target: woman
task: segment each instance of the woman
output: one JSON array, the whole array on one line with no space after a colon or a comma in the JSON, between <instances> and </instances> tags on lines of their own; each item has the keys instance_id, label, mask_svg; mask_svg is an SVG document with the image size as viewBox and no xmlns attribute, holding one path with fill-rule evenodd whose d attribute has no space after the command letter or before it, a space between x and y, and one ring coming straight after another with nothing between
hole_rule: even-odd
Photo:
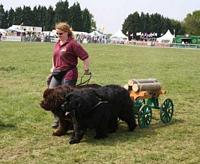
<instances>
[{"instance_id":1,"label":"woman","mask_svg":"<svg viewBox=\"0 0 200 164\"><path fill-rule=\"evenodd\" d=\"M85 74L90 74L89 69L89 58L88 54L78 42L76 42L74 38L71 30L69 25L65 22L61 22L57 24L56 23L55 29L59 39L57 43L55 45L52 60L52 66L51 70L52 74L50 80L49 78L49 83L48 87L51 88L55 87L59 85L65 84L73 86L76 84L78 76L77 63L78 65L78 58L80 58L83 62L83 67ZM55 120L52 126L53 128L57 128L58 126L58 120L56 117Z\"/></svg>"}]
</instances>

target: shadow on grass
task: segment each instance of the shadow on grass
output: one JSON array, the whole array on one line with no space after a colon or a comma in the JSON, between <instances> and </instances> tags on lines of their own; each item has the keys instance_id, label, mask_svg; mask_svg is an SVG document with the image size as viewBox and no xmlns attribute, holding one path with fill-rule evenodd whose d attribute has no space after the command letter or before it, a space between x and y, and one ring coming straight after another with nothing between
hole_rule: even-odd
<instances>
[{"instance_id":1,"label":"shadow on grass","mask_svg":"<svg viewBox=\"0 0 200 164\"><path fill-rule=\"evenodd\" d=\"M166 127L179 124L182 124L186 121L182 119L178 119L174 118L170 121L172 122L166 123L166 124L162 122L162 121L158 119L156 122L157 123L151 124L151 127L149 128L157 129Z\"/></svg>"},{"instance_id":2,"label":"shadow on grass","mask_svg":"<svg viewBox=\"0 0 200 164\"><path fill-rule=\"evenodd\" d=\"M144 129L146 130L142 132L138 127L132 132L131 132L124 128L120 127L119 126L120 130L119 128L115 133L112 133L108 134L108 137L104 139L94 139L94 132L90 131L87 132L87 133L81 141L81 143L84 142L88 143L86 144L97 145L107 145L111 146L116 145L119 143L121 143L134 142L140 138L146 137L149 136L155 135L155 132L153 130L149 129Z\"/></svg>"},{"instance_id":3,"label":"shadow on grass","mask_svg":"<svg viewBox=\"0 0 200 164\"><path fill-rule=\"evenodd\" d=\"M0 131L3 130L16 130L17 129L15 125L11 124L10 123L6 124L0 121Z\"/></svg>"},{"instance_id":4,"label":"shadow on grass","mask_svg":"<svg viewBox=\"0 0 200 164\"><path fill-rule=\"evenodd\" d=\"M81 141L81 143L84 142L94 145L116 145L120 142L121 143L126 143L128 142L133 143L140 139L141 138L151 138L158 134L157 133L156 130L160 128L166 128L166 127L184 123L186 121L181 119L176 119L174 118L170 123L166 124L165 124L160 121L156 121L156 123L152 124L151 124L149 128L140 128L138 125L136 128L133 132L128 131L128 128L125 123L122 123L120 122L118 130L114 133L110 133L107 138L98 140L96 139L94 139L95 133L93 130L88 130Z\"/></svg>"},{"instance_id":5,"label":"shadow on grass","mask_svg":"<svg viewBox=\"0 0 200 164\"><path fill-rule=\"evenodd\" d=\"M135 130L133 132L129 131L127 125L123 123L120 123L118 129L115 133L109 133L107 138L103 139L94 139L95 134L94 130L87 130L87 131L84 136L82 140L81 139L81 143L85 143L93 145L107 145L111 146L116 145L119 143L135 142L136 141L140 138L142 138L150 136L156 135L156 133L154 129L150 128L146 129L142 129L137 126Z\"/></svg>"},{"instance_id":6,"label":"shadow on grass","mask_svg":"<svg viewBox=\"0 0 200 164\"><path fill-rule=\"evenodd\" d=\"M151 124L149 128L140 128L138 125L136 128L133 132L128 131L128 129L127 125L123 122L119 122L119 126L117 131L114 133L109 133L107 138L103 139L94 139L95 133L95 131L90 129L86 131L86 132L80 143L86 143L92 145L104 145L111 146L116 145L120 143L132 143L136 142L141 139L146 139L151 138L157 135L157 129L164 128L166 128L174 125L177 126L178 124L182 124L186 121L185 120L173 118L171 122L167 124L162 123L161 120L157 119L153 119L153 123ZM66 137L68 143L68 141L72 134L72 131L68 131L63 137L65 138Z\"/></svg>"}]
</instances>

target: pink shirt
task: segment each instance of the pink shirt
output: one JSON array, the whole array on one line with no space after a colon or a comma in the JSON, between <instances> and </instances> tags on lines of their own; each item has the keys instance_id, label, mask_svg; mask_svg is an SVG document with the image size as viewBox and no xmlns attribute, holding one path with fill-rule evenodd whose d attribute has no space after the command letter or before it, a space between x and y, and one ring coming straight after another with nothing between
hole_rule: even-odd
<instances>
[{"instance_id":1,"label":"pink shirt","mask_svg":"<svg viewBox=\"0 0 200 164\"><path fill-rule=\"evenodd\" d=\"M79 58L82 60L84 60L88 58L88 53L84 50L82 46L71 37L69 37L67 41L62 45L61 46L59 41L55 44L53 57L54 67L56 69L62 70L66 69L70 69L64 78L68 80L77 79L78 77L78 73L77 69L78 59Z\"/></svg>"}]
</instances>

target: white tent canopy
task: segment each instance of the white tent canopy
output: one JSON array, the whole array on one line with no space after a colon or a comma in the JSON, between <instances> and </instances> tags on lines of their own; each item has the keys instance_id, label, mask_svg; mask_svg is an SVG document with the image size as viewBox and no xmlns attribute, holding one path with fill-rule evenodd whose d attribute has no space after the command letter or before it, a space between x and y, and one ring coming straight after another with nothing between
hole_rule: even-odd
<instances>
[{"instance_id":1,"label":"white tent canopy","mask_svg":"<svg viewBox=\"0 0 200 164\"><path fill-rule=\"evenodd\" d=\"M123 44L127 42L128 41L128 37L127 36L123 34L121 30L120 30L114 34L110 37L111 43L116 43Z\"/></svg>"},{"instance_id":2,"label":"white tent canopy","mask_svg":"<svg viewBox=\"0 0 200 164\"><path fill-rule=\"evenodd\" d=\"M101 37L105 36L101 33L97 31L94 31L88 34L92 37L97 36L95 37L99 36L97 37Z\"/></svg>"},{"instance_id":3,"label":"white tent canopy","mask_svg":"<svg viewBox=\"0 0 200 164\"><path fill-rule=\"evenodd\" d=\"M7 32L6 29L0 29L0 33L3 33L1 34L6 35Z\"/></svg>"},{"instance_id":4,"label":"white tent canopy","mask_svg":"<svg viewBox=\"0 0 200 164\"><path fill-rule=\"evenodd\" d=\"M25 26L17 25L13 25L7 29L7 31L12 32L12 31L15 32L22 32L20 33L25 32L32 32L41 33L42 31L42 27L30 26Z\"/></svg>"},{"instance_id":5,"label":"white tent canopy","mask_svg":"<svg viewBox=\"0 0 200 164\"><path fill-rule=\"evenodd\" d=\"M168 31L162 36L158 38L157 39L158 42L161 43L172 43L173 41L173 39L175 36L171 34L170 30L166 30Z\"/></svg>"},{"instance_id":6,"label":"white tent canopy","mask_svg":"<svg viewBox=\"0 0 200 164\"><path fill-rule=\"evenodd\" d=\"M6 30L8 31L11 32L9 31L20 32L24 32L24 31L21 27L20 25L13 25Z\"/></svg>"},{"instance_id":7,"label":"white tent canopy","mask_svg":"<svg viewBox=\"0 0 200 164\"><path fill-rule=\"evenodd\" d=\"M78 35L85 35L86 36L90 34L86 32L77 31L73 31L73 33L75 36Z\"/></svg>"},{"instance_id":8,"label":"white tent canopy","mask_svg":"<svg viewBox=\"0 0 200 164\"><path fill-rule=\"evenodd\" d=\"M123 34L121 30L120 30L114 34L110 37L111 41L113 39L120 39L127 40L129 38L127 36Z\"/></svg>"}]
</instances>

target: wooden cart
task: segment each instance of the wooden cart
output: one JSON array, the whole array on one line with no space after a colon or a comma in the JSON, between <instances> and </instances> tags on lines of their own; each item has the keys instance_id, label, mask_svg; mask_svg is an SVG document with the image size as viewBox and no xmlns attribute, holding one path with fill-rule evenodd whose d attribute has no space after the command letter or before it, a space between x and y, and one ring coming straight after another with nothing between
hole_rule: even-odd
<instances>
[{"instance_id":1,"label":"wooden cart","mask_svg":"<svg viewBox=\"0 0 200 164\"><path fill-rule=\"evenodd\" d=\"M164 94L167 92L163 90L162 90L160 84L157 79L133 79L128 81L128 89L130 93L130 96L134 103L134 109L136 116L138 120L138 123L141 128L144 128L149 127L152 119L152 109L156 109L160 110L160 118L163 123L168 123L171 121L173 114L174 110L174 106L173 101L169 98L165 99L163 103L160 105L158 100L159 96Z\"/></svg>"}]
</instances>

